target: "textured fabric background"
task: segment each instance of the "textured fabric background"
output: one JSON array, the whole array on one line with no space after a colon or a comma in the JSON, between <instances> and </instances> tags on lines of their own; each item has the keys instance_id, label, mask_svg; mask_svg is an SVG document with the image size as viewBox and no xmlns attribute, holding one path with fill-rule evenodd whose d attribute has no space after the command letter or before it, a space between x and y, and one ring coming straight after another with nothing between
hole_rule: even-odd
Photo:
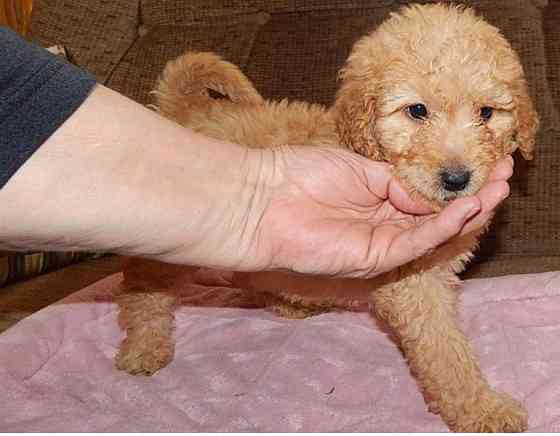
<instances>
[{"instance_id":1,"label":"textured fabric background","mask_svg":"<svg viewBox=\"0 0 560 436\"><path fill-rule=\"evenodd\" d=\"M109 78L112 71L117 65L137 36L138 16L138 0L34 0L32 20L31 37L45 47L61 44L67 47L71 53L77 64L95 74L100 82L104 82Z\"/></svg>"},{"instance_id":2,"label":"textured fabric background","mask_svg":"<svg viewBox=\"0 0 560 436\"><path fill-rule=\"evenodd\" d=\"M243 68L252 49L254 38L259 29L268 19L268 15L264 13L257 13L238 16L212 17L195 22L179 21L175 12L171 11L167 21L155 14L156 20L152 21L150 15L142 15L142 25L139 29L139 36L122 60L118 68L108 82L108 86L144 104L151 103L149 93L155 86L156 79L162 71L167 61L175 58L187 50L196 51L213 51Z\"/></svg>"},{"instance_id":3,"label":"textured fabric background","mask_svg":"<svg viewBox=\"0 0 560 436\"><path fill-rule=\"evenodd\" d=\"M549 5L545 12L544 17L545 46L547 57L547 68L548 78L550 85L551 94L557 110L560 111L560 0L549 0Z\"/></svg>"}]
</instances>

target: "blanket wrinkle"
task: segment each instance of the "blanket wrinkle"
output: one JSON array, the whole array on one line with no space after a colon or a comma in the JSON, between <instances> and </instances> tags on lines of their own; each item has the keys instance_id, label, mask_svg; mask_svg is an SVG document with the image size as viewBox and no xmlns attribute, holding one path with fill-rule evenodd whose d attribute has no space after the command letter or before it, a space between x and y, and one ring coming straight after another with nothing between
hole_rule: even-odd
<instances>
[{"instance_id":1,"label":"blanket wrinkle","mask_svg":"<svg viewBox=\"0 0 560 436\"><path fill-rule=\"evenodd\" d=\"M263 370L252 382L256 384L266 376L271 367L274 362L274 355L271 353L270 359L262 366L264 366ZM282 355L281 351L290 341L293 337L297 334L299 325L292 329L278 347L277 349Z\"/></svg>"},{"instance_id":2,"label":"blanket wrinkle","mask_svg":"<svg viewBox=\"0 0 560 436\"><path fill-rule=\"evenodd\" d=\"M514 298L506 298L486 300L484 304L500 304L504 302L510 302L514 303L518 302L521 303L531 301L536 301L553 298L556 298L560 296L560 291L559 293L553 294L542 295L530 296Z\"/></svg>"},{"instance_id":3,"label":"blanket wrinkle","mask_svg":"<svg viewBox=\"0 0 560 436\"><path fill-rule=\"evenodd\" d=\"M519 351L516 343L512 340L511 336L506 328L502 325L501 327L502 333L506 347L508 351L509 356L514 356L518 355ZM512 393L517 396L523 392L522 387L520 383L520 379L519 368L514 365L509 369L512 373L513 377L513 384L515 385L515 389Z\"/></svg>"}]
</instances>

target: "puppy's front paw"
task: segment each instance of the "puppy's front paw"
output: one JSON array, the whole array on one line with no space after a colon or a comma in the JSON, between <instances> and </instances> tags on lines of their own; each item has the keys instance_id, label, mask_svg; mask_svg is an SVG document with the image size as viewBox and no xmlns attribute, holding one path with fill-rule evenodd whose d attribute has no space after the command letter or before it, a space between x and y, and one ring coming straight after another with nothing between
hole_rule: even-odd
<instances>
[{"instance_id":1,"label":"puppy's front paw","mask_svg":"<svg viewBox=\"0 0 560 436\"><path fill-rule=\"evenodd\" d=\"M477 432L481 433L498 432L522 432L527 430L528 426L528 413L522 404L505 394L497 393L493 391L487 391L479 397L475 403L467 408L463 412L459 412L455 423L450 425L451 430L459 432Z\"/></svg>"},{"instance_id":2,"label":"puppy's front paw","mask_svg":"<svg viewBox=\"0 0 560 436\"><path fill-rule=\"evenodd\" d=\"M168 364L172 360L174 353L174 345L172 340L168 337L164 335L159 335L156 333L148 337L142 336L129 335L121 344L120 348L115 358L116 367L120 370L124 370L133 375L151 375Z\"/></svg>"}]
</instances>

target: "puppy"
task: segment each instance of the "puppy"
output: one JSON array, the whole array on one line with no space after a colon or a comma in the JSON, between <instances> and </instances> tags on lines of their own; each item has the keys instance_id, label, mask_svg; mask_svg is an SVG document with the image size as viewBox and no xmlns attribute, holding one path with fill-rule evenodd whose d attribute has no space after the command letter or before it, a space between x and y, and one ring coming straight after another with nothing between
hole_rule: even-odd
<instances>
[{"instance_id":1,"label":"puppy","mask_svg":"<svg viewBox=\"0 0 560 436\"><path fill-rule=\"evenodd\" d=\"M167 64L155 91L159 113L208 136L254 147L270 147L285 144L344 146L368 158L392 164L396 178L415 196L439 209L454 198L477 193L497 161L519 148L524 158L531 159L538 122L527 88L519 58L499 31L467 8L433 4L404 8L355 44L340 75L341 85L332 108L298 102L265 101L239 69L210 53L188 53ZM300 316L331 308L358 310L367 308L391 329L421 387L429 410L440 415L452 430L464 432L497 431L524 431L527 427L527 414L522 405L505 394L494 392L482 375L477 359L456 321L457 275L475 250L480 232L456 238L422 258L374 280L324 280L289 276L279 273L243 274L236 284L263 297L257 305L274 305L283 315ZM172 324L175 297L165 292L181 284L196 281L200 272L193 268L160 265L144 260L133 260L125 270L120 320L128 335L117 357L117 366L132 373L151 373L168 363L173 354Z\"/></svg>"}]
</instances>

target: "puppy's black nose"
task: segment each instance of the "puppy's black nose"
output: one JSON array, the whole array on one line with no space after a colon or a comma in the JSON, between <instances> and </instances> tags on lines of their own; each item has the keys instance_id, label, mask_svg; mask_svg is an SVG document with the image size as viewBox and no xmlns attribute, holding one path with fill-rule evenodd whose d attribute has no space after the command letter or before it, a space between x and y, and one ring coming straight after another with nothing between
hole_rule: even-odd
<instances>
[{"instance_id":1,"label":"puppy's black nose","mask_svg":"<svg viewBox=\"0 0 560 436\"><path fill-rule=\"evenodd\" d=\"M442 185L445 190L455 192L463 190L468 185L471 176L471 172L463 168L456 169L448 169L443 171L440 173Z\"/></svg>"}]
</instances>

